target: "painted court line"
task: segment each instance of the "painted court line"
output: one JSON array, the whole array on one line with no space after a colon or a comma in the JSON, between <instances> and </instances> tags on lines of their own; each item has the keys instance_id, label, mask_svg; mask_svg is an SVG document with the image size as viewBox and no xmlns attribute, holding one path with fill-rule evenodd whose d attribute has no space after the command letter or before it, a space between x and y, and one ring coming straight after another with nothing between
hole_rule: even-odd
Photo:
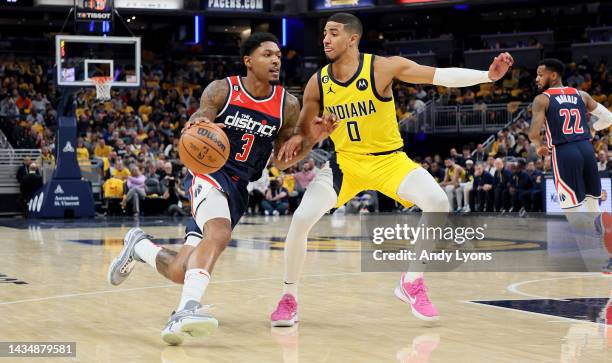
<instances>
[{"instance_id":1,"label":"painted court line","mask_svg":"<svg viewBox=\"0 0 612 363\"><path fill-rule=\"evenodd\" d=\"M545 296L538 295L526 293L520 290L519 287L529 284L538 282L551 281L570 279L587 278L595 278L593 277L608 278L600 273L591 273L589 274L585 273L585 274L566 276L559 277L538 279L530 280L523 281L511 284L507 286L506 290L512 293L524 296L531 298L540 299L547 299L561 301L568 301L562 298L553 298Z\"/></svg>"},{"instance_id":2,"label":"painted court line","mask_svg":"<svg viewBox=\"0 0 612 363\"><path fill-rule=\"evenodd\" d=\"M67 294L44 297L10 301L0 302L0 306L5 305L52 300L76 297L96 295L111 293L119 293L154 289L174 287L181 286L177 284L167 284L165 285L161 285L124 289L118 289L97 291L82 293ZM277 280L281 281L282 277L269 277L245 279L226 280L218 281L211 281L210 284L224 284L242 282ZM348 276L362 274L362 272L348 272L346 273L316 274L303 275L304 278L313 277L329 277ZM376 274L389 273L387 272L372 272Z\"/></svg>"}]
</instances>

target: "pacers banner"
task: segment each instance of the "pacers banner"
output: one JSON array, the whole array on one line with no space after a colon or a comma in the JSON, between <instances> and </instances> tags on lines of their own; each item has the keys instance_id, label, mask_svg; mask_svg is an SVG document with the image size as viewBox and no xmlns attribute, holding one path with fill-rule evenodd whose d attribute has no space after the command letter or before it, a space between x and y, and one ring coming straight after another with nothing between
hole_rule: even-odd
<instances>
[{"instance_id":1,"label":"pacers banner","mask_svg":"<svg viewBox=\"0 0 612 363\"><path fill-rule=\"evenodd\" d=\"M256 12L261 12L268 11L270 7L270 0L203 0L204 5L207 10L220 11L233 11Z\"/></svg>"},{"instance_id":2,"label":"pacers banner","mask_svg":"<svg viewBox=\"0 0 612 363\"><path fill-rule=\"evenodd\" d=\"M113 14L113 0L74 0L75 10L75 21L79 22L92 21L99 22L112 20Z\"/></svg>"}]
</instances>

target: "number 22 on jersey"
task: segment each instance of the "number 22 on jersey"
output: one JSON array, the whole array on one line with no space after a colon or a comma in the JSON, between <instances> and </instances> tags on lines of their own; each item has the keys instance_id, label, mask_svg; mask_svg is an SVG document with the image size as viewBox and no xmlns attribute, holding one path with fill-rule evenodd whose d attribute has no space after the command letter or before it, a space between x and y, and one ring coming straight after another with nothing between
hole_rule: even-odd
<instances>
[{"instance_id":1,"label":"number 22 on jersey","mask_svg":"<svg viewBox=\"0 0 612 363\"><path fill-rule=\"evenodd\" d=\"M559 109L559 115L564 118L563 125L562 129L564 134L568 135L569 134L582 134L584 131L581 122L581 115L579 109ZM575 121L570 125L572 117Z\"/></svg>"}]
</instances>

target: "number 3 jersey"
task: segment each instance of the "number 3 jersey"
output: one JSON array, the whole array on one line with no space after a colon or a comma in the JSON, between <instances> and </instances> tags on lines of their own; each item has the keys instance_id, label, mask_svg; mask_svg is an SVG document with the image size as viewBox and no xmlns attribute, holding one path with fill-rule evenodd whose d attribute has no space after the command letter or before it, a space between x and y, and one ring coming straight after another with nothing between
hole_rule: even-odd
<instances>
[{"instance_id":1,"label":"number 3 jersey","mask_svg":"<svg viewBox=\"0 0 612 363\"><path fill-rule=\"evenodd\" d=\"M318 72L318 81L321 104L323 109L323 114L335 114L340 122L339 126L330 136L337 152L345 152L359 154L374 154L396 150L403 147L403 142L399 130L393 97L383 97L377 93L374 76L374 68L375 56L370 54L360 54L358 70L347 82L340 82L334 77L331 65L327 65Z\"/></svg>"},{"instance_id":2,"label":"number 3 jersey","mask_svg":"<svg viewBox=\"0 0 612 363\"><path fill-rule=\"evenodd\" d=\"M591 135L588 123L586 106L579 92L575 88L567 87L560 87L556 88L550 88L543 92L549 99L549 103L548 110L546 114L546 135L548 147L557 146L562 144L590 139Z\"/></svg>"},{"instance_id":3,"label":"number 3 jersey","mask_svg":"<svg viewBox=\"0 0 612 363\"><path fill-rule=\"evenodd\" d=\"M228 160L222 170L229 174L234 182L243 181L253 181L260 178L272 152L274 142L283 124L283 109L286 91L279 85L273 86L272 94L263 99L259 99L249 94L238 75L226 78L230 89L225 105L216 118L214 123L223 123L230 145L230 152Z\"/></svg>"}]
</instances>

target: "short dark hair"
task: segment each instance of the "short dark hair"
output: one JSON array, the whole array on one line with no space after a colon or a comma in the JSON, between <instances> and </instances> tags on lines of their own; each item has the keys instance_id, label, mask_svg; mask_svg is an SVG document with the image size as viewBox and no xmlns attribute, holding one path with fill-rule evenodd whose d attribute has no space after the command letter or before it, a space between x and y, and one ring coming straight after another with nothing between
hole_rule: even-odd
<instances>
[{"instance_id":1,"label":"short dark hair","mask_svg":"<svg viewBox=\"0 0 612 363\"><path fill-rule=\"evenodd\" d=\"M565 70L565 66L563 62L561 60L553 58L546 58L548 59L544 59L539 62L538 66L545 66L547 70L558 73L561 78L564 74Z\"/></svg>"},{"instance_id":2,"label":"short dark hair","mask_svg":"<svg viewBox=\"0 0 612 363\"><path fill-rule=\"evenodd\" d=\"M363 27L361 21L355 16L349 13L335 13L331 17L327 19L327 22L335 22L343 24L348 32L358 34L361 38L363 31Z\"/></svg>"},{"instance_id":3,"label":"short dark hair","mask_svg":"<svg viewBox=\"0 0 612 363\"><path fill-rule=\"evenodd\" d=\"M240 49L240 53L241 57L250 56L256 49L260 47L262 43L270 41L276 43L280 47L278 39L276 36L268 32L257 32L250 35L242 44Z\"/></svg>"}]
</instances>

